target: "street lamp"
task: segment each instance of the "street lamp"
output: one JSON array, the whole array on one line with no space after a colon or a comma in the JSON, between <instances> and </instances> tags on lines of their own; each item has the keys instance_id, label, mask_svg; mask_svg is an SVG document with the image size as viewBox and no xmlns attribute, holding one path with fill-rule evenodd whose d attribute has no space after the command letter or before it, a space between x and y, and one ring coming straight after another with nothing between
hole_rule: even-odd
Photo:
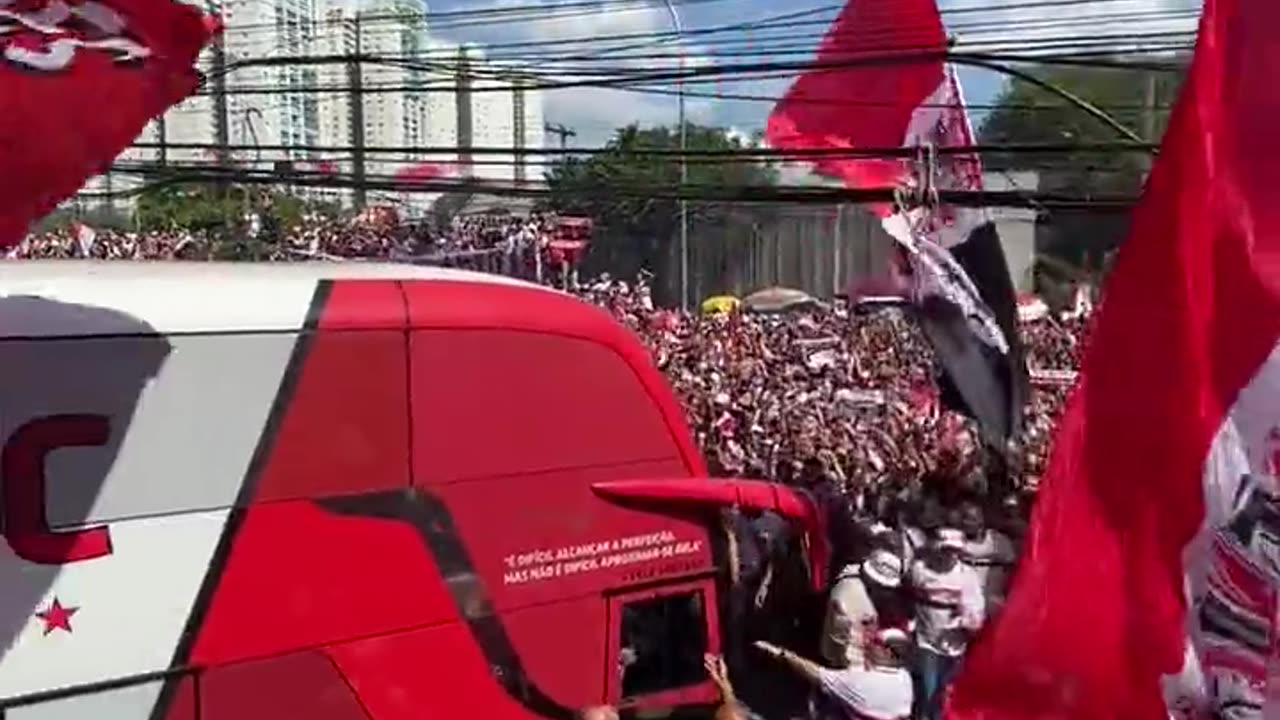
<instances>
[{"instance_id":1,"label":"street lamp","mask_svg":"<svg viewBox=\"0 0 1280 720\"><path fill-rule=\"evenodd\" d=\"M670 15L673 27L681 46L680 57L681 76L677 79L677 99L678 103L680 188L679 211L680 233L679 249L680 253L680 280L681 306L684 311L689 311L688 223L687 202L684 195L687 178L687 133L685 85L683 75L685 67L685 50L683 30L679 15L672 0L663 0Z\"/></svg>"}]
</instances>

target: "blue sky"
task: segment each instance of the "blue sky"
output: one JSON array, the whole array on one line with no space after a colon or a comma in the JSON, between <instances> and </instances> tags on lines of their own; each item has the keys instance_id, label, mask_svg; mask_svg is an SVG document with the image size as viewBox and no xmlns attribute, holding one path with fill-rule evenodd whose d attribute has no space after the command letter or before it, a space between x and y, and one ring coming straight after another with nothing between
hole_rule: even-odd
<instances>
[{"instance_id":1,"label":"blue sky","mask_svg":"<svg viewBox=\"0 0 1280 720\"><path fill-rule=\"evenodd\" d=\"M520 19L501 22L461 21L442 15L432 31L446 39L490 45L490 55L528 62L534 71L554 77L562 57L596 52L597 58L572 62L574 69L629 70L675 67L682 52L692 65L803 60L840 7L837 0L676 0L684 31L694 33L685 43L659 43L649 35L671 31L671 18L662 0L600 0L592 5L579 0L427 0L432 14L497 8L520 14ZM945 21L964 47L985 50L1036 47L1112 42L1106 38L1139 37L1126 43L1144 48L1179 40L1179 33L1195 30L1195 0L940 0ZM577 88L544 91L545 119L571 127L580 134L575 143L580 146L599 145L618 127L633 121L646 125L673 123L677 113L672 84L647 93L613 89ZM690 121L731 127L748 134L761 128L773 102L700 97L687 100ZM784 93L792 78L769 78L699 85L690 89L709 94L743 94L772 99ZM1003 78L991 72L961 69L961 77L969 104L979 106L991 103L1003 86ZM757 22L753 28L710 33L708 29L742 26ZM535 20L526 9L541 4L546 12ZM650 45L621 52L602 52L614 46ZM726 57L726 53L757 52L761 55ZM783 50L783 54L762 54L771 49ZM568 1L573 8L554 8ZM626 54L651 56L625 58Z\"/></svg>"}]
</instances>

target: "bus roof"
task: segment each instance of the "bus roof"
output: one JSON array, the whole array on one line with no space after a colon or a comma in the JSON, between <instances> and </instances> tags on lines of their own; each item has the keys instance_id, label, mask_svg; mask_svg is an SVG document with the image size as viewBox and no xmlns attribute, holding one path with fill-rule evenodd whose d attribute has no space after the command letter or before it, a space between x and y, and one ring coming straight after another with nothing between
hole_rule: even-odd
<instances>
[{"instance_id":1,"label":"bus roof","mask_svg":"<svg viewBox=\"0 0 1280 720\"><path fill-rule=\"evenodd\" d=\"M319 282L330 280L403 280L457 282L525 287L551 293L560 291L501 276L454 269L405 264L362 262L247 263L231 262L149 262L54 260L41 261L0 261L0 339L73 337L136 334L139 321L162 334L293 331L302 327ZM52 306L46 300L61 306L58 312L45 311ZM83 306L84 312L67 312L68 307Z\"/></svg>"}]
</instances>

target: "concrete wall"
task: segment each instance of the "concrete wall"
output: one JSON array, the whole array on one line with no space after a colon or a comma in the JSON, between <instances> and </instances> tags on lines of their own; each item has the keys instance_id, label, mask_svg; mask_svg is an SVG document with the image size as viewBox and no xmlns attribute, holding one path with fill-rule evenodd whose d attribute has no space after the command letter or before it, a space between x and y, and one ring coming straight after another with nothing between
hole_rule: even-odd
<instances>
[{"instance_id":1,"label":"concrete wall","mask_svg":"<svg viewBox=\"0 0 1280 720\"><path fill-rule=\"evenodd\" d=\"M1024 292L1031 292L1034 288L1035 241L1037 212L1033 209L1013 208L991 208L990 212L995 220L1015 289ZM1038 173L1031 171L984 173L984 182L986 189L992 191L1034 191L1038 188L1039 178Z\"/></svg>"}]
</instances>

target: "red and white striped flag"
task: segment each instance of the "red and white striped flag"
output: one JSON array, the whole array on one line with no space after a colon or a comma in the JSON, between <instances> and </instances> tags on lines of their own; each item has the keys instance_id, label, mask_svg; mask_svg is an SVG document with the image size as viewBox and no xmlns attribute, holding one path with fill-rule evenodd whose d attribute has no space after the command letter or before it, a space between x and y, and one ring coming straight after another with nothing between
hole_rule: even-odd
<instances>
[{"instance_id":1,"label":"red and white striped flag","mask_svg":"<svg viewBox=\"0 0 1280 720\"><path fill-rule=\"evenodd\" d=\"M947 34L935 0L848 0L818 47L815 67L801 74L771 113L764 133L770 146L785 151L825 151L814 157L814 170L854 189L908 189L926 182L912 158L866 156L866 152L887 148L966 148L974 141L956 71L945 61ZM885 230L896 239L911 272L907 289L942 371L943 402L975 418L987 444L1001 453L1020 431L1027 384L1023 354L1016 326L1016 306L1012 281L993 218L984 210L951 206L909 209L886 203L870 206L881 218ZM931 169L934 186L943 190L981 191L981 165L975 153L955 152L942 155Z\"/></svg>"},{"instance_id":2,"label":"red and white striped flag","mask_svg":"<svg viewBox=\"0 0 1280 720\"><path fill-rule=\"evenodd\" d=\"M1280 8L1273 0L1206 0L1193 64L1132 227L1108 282L1079 381L1061 424L1009 601L970 655L950 701L950 720L1165 720L1172 717L1279 718L1276 585L1280 584L1280 233L1280 187L1273 176L1280 140L1273 127L1280 104L1280 45L1274 41Z\"/></svg>"}]
</instances>

